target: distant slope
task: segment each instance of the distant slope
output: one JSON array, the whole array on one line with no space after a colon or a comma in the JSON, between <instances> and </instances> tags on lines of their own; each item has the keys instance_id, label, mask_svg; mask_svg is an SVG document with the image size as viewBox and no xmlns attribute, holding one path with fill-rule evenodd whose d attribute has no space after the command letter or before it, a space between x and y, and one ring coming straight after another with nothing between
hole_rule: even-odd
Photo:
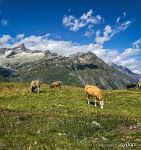
<instances>
[{"instance_id":1,"label":"distant slope","mask_svg":"<svg viewBox=\"0 0 141 150\"><path fill-rule=\"evenodd\" d=\"M131 70L126 67L119 65L113 64L113 63L110 65L122 72L133 78L137 81L141 80L141 74L136 74L131 71Z\"/></svg>"},{"instance_id":2,"label":"distant slope","mask_svg":"<svg viewBox=\"0 0 141 150\"><path fill-rule=\"evenodd\" d=\"M9 80L15 77L18 76L18 73L15 71L11 69L5 68L0 67L0 81L11 81Z\"/></svg>"},{"instance_id":3,"label":"distant slope","mask_svg":"<svg viewBox=\"0 0 141 150\"><path fill-rule=\"evenodd\" d=\"M90 52L84 54L82 53L76 54L69 57L65 57L57 55L56 53L52 53L48 50L44 52L40 51L32 51L28 49L27 50L23 44L18 47L11 49L1 49L0 57L1 57L0 63L1 67L5 68L5 67L15 71L17 75L6 77L11 81L26 81L30 82L33 79L37 79L41 80L46 83L49 83L54 80L62 80L64 84L72 85L83 86L86 84L94 84L104 89L121 89L125 88L127 84L131 83L136 81L134 77L130 76L124 72L119 71L118 69L105 63L105 62L97 57L94 53Z\"/></svg>"},{"instance_id":4,"label":"distant slope","mask_svg":"<svg viewBox=\"0 0 141 150\"><path fill-rule=\"evenodd\" d=\"M7 82L8 81L4 76L0 74L0 82Z\"/></svg>"}]
</instances>

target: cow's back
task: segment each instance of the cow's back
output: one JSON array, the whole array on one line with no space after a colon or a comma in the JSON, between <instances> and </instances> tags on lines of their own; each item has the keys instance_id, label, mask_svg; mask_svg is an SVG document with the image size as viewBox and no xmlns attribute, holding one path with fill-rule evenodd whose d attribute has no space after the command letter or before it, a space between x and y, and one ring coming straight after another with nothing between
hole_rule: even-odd
<instances>
[{"instance_id":1,"label":"cow's back","mask_svg":"<svg viewBox=\"0 0 141 150\"><path fill-rule=\"evenodd\" d=\"M101 94L101 90L97 87L92 85L86 85L85 88L85 92L90 95L93 96L93 95L97 95Z\"/></svg>"},{"instance_id":2,"label":"cow's back","mask_svg":"<svg viewBox=\"0 0 141 150\"><path fill-rule=\"evenodd\" d=\"M40 87L40 83L41 85L40 81L36 80L35 80L31 82L31 86L34 87Z\"/></svg>"}]
</instances>

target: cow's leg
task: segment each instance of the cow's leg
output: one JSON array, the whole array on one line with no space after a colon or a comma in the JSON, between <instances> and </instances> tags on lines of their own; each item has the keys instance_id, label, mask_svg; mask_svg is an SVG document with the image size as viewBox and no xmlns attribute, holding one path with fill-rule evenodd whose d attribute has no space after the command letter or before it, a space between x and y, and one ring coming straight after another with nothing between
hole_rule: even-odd
<instances>
[{"instance_id":1,"label":"cow's leg","mask_svg":"<svg viewBox=\"0 0 141 150\"><path fill-rule=\"evenodd\" d=\"M33 91L33 87L31 85L30 89L30 93L34 92Z\"/></svg>"},{"instance_id":2,"label":"cow's leg","mask_svg":"<svg viewBox=\"0 0 141 150\"><path fill-rule=\"evenodd\" d=\"M90 104L89 100L89 96L87 96L87 103Z\"/></svg>"},{"instance_id":3,"label":"cow's leg","mask_svg":"<svg viewBox=\"0 0 141 150\"><path fill-rule=\"evenodd\" d=\"M40 92L40 87L38 87L37 89L38 95Z\"/></svg>"},{"instance_id":4,"label":"cow's leg","mask_svg":"<svg viewBox=\"0 0 141 150\"><path fill-rule=\"evenodd\" d=\"M96 107L97 106L97 102L96 98L94 98L95 106Z\"/></svg>"}]
</instances>

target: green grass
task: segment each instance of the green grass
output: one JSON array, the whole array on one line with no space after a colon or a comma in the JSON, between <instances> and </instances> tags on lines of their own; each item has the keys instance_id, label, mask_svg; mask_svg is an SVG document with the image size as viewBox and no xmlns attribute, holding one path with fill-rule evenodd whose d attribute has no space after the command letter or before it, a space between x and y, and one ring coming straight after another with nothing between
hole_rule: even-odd
<instances>
[{"instance_id":1,"label":"green grass","mask_svg":"<svg viewBox=\"0 0 141 150\"><path fill-rule=\"evenodd\" d=\"M65 86L61 89L49 89L49 85L42 85L40 94L35 93L29 94L29 84L17 83L10 83L6 82L4 83L0 83L0 150L17 150L27 149L36 150L80 150L94 150L92 149L101 150L110 150L114 149L118 150L133 149L141 149L141 90L111 90L103 91L103 96L105 101L105 105L103 110L97 107L96 109L94 105L88 105L86 102L86 95L84 94L84 90L85 89L71 86Z\"/></svg>"}]
</instances>

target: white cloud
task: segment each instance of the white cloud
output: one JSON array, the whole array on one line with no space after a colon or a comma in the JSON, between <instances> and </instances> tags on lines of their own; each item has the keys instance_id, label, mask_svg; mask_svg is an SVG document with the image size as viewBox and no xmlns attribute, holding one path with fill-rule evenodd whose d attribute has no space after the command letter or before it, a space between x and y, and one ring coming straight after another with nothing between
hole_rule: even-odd
<instances>
[{"instance_id":1,"label":"white cloud","mask_svg":"<svg viewBox=\"0 0 141 150\"><path fill-rule=\"evenodd\" d=\"M123 12L123 18L127 17L126 16L126 12Z\"/></svg>"},{"instance_id":2,"label":"white cloud","mask_svg":"<svg viewBox=\"0 0 141 150\"><path fill-rule=\"evenodd\" d=\"M70 15L68 16L64 16L63 20L63 24L67 27L70 27L70 30L75 32L79 30L81 28L85 26L85 23L81 22L74 17L75 16Z\"/></svg>"},{"instance_id":3,"label":"white cloud","mask_svg":"<svg viewBox=\"0 0 141 150\"><path fill-rule=\"evenodd\" d=\"M9 35L2 35L4 36L0 37L0 45L5 44L11 39L13 38Z\"/></svg>"},{"instance_id":4,"label":"white cloud","mask_svg":"<svg viewBox=\"0 0 141 150\"><path fill-rule=\"evenodd\" d=\"M85 13L81 16L79 17L81 18L76 18L76 17L71 15L67 16L68 15L64 15L63 21L62 21L64 26L69 27L70 30L75 32L79 30L79 29L84 27L87 26L91 25L92 28L93 26L101 23L102 19L103 18L99 15L95 16L92 16L93 11L91 10L90 10L86 13Z\"/></svg>"},{"instance_id":5,"label":"white cloud","mask_svg":"<svg viewBox=\"0 0 141 150\"><path fill-rule=\"evenodd\" d=\"M141 61L139 61L133 58L129 58L131 59L123 60L123 61L121 65L122 65L128 68L135 73L140 74L141 74L141 68L140 70L141 66Z\"/></svg>"},{"instance_id":6,"label":"white cloud","mask_svg":"<svg viewBox=\"0 0 141 150\"><path fill-rule=\"evenodd\" d=\"M116 23L118 23L122 20L120 19L124 19L126 16L126 12L123 12L123 16L121 17L117 17Z\"/></svg>"},{"instance_id":7,"label":"white cloud","mask_svg":"<svg viewBox=\"0 0 141 150\"><path fill-rule=\"evenodd\" d=\"M136 48L141 49L141 37L140 39L133 43L133 47Z\"/></svg>"},{"instance_id":8,"label":"white cloud","mask_svg":"<svg viewBox=\"0 0 141 150\"><path fill-rule=\"evenodd\" d=\"M118 25L116 25L112 27L110 25L106 25L102 34L99 29L96 33L96 35L95 40L97 44L103 45L104 43L110 40L111 40L112 37L116 34L122 31L123 31L128 28L131 23L131 21L127 21L123 23L121 23Z\"/></svg>"},{"instance_id":9,"label":"white cloud","mask_svg":"<svg viewBox=\"0 0 141 150\"><path fill-rule=\"evenodd\" d=\"M129 20L123 23L121 23L121 24L116 26L116 33L121 32L119 31L123 31L128 28L131 23L131 21Z\"/></svg>"},{"instance_id":10,"label":"white cloud","mask_svg":"<svg viewBox=\"0 0 141 150\"><path fill-rule=\"evenodd\" d=\"M118 17L116 21L116 23L119 23L120 19L120 17Z\"/></svg>"},{"instance_id":11,"label":"white cloud","mask_svg":"<svg viewBox=\"0 0 141 150\"><path fill-rule=\"evenodd\" d=\"M83 35L84 36L89 38L93 36L92 35L94 34L94 32L91 28L91 30L87 29Z\"/></svg>"},{"instance_id":12,"label":"white cloud","mask_svg":"<svg viewBox=\"0 0 141 150\"><path fill-rule=\"evenodd\" d=\"M8 20L4 19L1 20L1 25L3 26L7 26L8 24Z\"/></svg>"},{"instance_id":13,"label":"white cloud","mask_svg":"<svg viewBox=\"0 0 141 150\"><path fill-rule=\"evenodd\" d=\"M94 32L93 28L92 30L93 26L92 25L88 25L88 27L83 35L84 36L88 37L89 38L93 36Z\"/></svg>"},{"instance_id":14,"label":"white cloud","mask_svg":"<svg viewBox=\"0 0 141 150\"><path fill-rule=\"evenodd\" d=\"M122 63L120 62L125 62L123 61L134 57L136 57L140 52L141 54L141 50L140 49L129 48L125 49L122 53L120 53L115 57L113 61L117 64Z\"/></svg>"},{"instance_id":15,"label":"white cloud","mask_svg":"<svg viewBox=\"0 0 141 150\"><path fill-rule=\"evenodd\" d=\"M106 25L108 26L105 26L103 33L103 35L101 36L99 35L101 34L100 31L99 29L96 33L96 37L95 40L97 44L103 45L104 43L105 42L110 40L114 33L114 32L110 25Z\"/></svg>"},{"instance_id":16,"label":"white cloud","mask_svg":"<svg viewBox=\"0 0 141 150\"><path fill-rule=\"evenodd\" d=\"M17 36L17 40L18 38L19 40L24 38L25 34L18 34Z\"/></svg>"},{"instance_id":17,"label":"white cloud","mask_svg":"<svg viewBox=\"0 0 141 150\"><path fill-rule=\"evenodd\" d=\"M93 10L90 9L89 11L85 13L81 16L80 17L76 17L72 15L66 16L68 15L64 15L63 22L63 24L64 26L69 28L70 30L75 32L81 29L82 28L86 27L85 34L84 32L83 36L89 37L89 38L93 36L94 32L94 26L97 25L98 25L103 22L104 18L103 18L99 15L93 16ZM106 25L102 34L99 29L96 33L96 37L95 40L97 44L103 44L108 41L116 34L122 31L123 31L128 28L131 23L131 21L130 20L122 22L121 21L126 18L126 14L127 13L123 12L123 16L121 17L117 17L116 22L116 24L114 26ZM111 31L108 31L109 30Z\"/></svg>"},{"instance_id":18,"label":"white cloud","mask_svg":"<svg viewBox=\"0 0 141 150\"><path fill-rule=\"evenodd\" d=\"M140 73L141 75L141 49L135 48L128 48L126 49L121 53L118 52L116 56L113 56L114 59L112 61L113 63L124 66L130 69L135 73Z\"/></svg>"}]
</instances>

